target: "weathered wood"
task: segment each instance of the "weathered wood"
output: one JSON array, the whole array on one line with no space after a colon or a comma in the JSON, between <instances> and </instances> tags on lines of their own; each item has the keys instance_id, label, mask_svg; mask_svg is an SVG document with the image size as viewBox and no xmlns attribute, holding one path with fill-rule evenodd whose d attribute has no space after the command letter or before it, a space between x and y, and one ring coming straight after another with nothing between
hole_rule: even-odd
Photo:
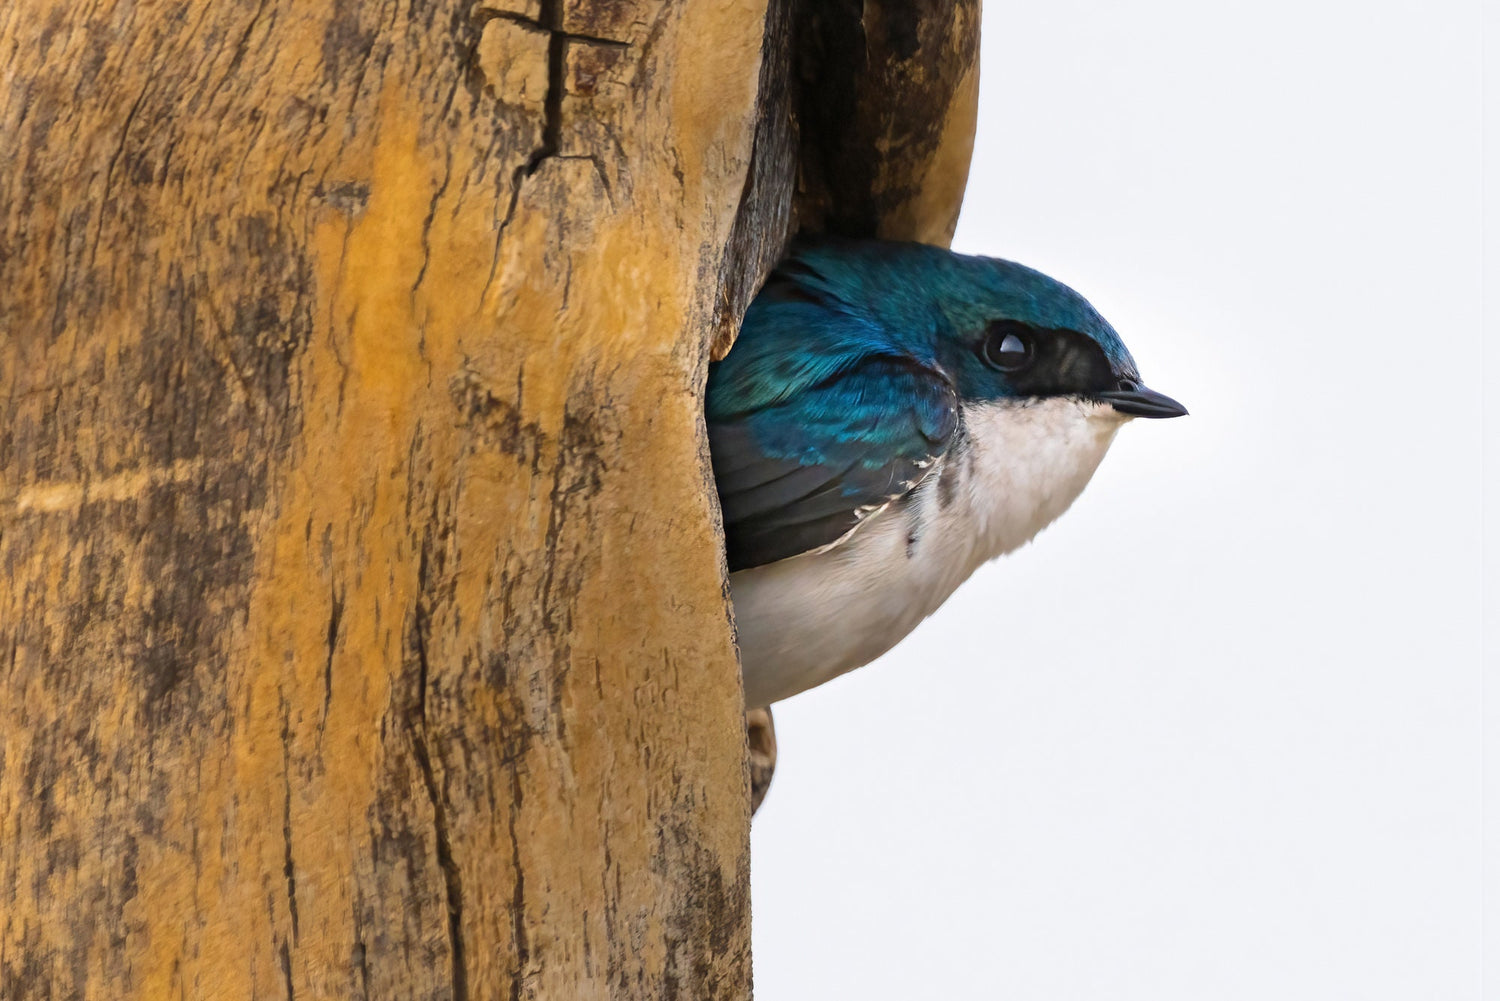
<instances>
[{"instance_id":1,"label":"weathered wood","mask_svg":"<svg viewBox=\"0 0 1500 1001\"><path fill-rule=\"evenodd\" d=\"M750 151L763 16L760 3L375 2L133 3L18 0L1 8L0 139L12 167L0 175L0 566L0 997L700 998L748 996L747 805L743 726L698 403L716 286Z\"/></svg>"},{"instance_id":2,"label":"weathered wood","mask_svg":"<svg viewBox=\"0 0 1500 1001\"><path fill-rule=\"evenodd\" d=\"M980 0L807 0L795 31L794 52L802 165L797 206L801 229L849 236L909 240L946 246L952 239L968 175L977 112Z\"/></svg>"},{"instance_id":3,"label":"weathered wood","mask_svg":"<svg viewBox=\"0 0 1500 1001\"><path fill-rule=\"evenodd\" d=\"M704 368L795 227L945 240L960 197L972 111L975 1L920 5L916 21L879 3L851 20L846 2L632 0L599 6L570 0L262 0L252 4L17 0L0 6L0 142L11 168L0 174L0 850L0 998L748 998L747 748L700 407Z\"/></svg>"}]
</instances>

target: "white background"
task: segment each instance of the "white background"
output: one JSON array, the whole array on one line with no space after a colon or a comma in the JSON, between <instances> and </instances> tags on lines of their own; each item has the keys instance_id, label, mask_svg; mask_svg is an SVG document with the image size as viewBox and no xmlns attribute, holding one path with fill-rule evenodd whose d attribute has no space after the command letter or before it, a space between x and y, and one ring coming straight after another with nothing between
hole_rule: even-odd
<instances>
[{"instance_id":1,"label":"white background","mask_svg":"<svg viewBox=\"0 0 1500 1001\"><path fill-rule=\"evenodd\" d=\"M1148 384L1185 402L1192 417L1127 425L1081 501L1031 546L984 569L937 614L882 661L776 707L780 767L752 833L756 992L758 999L1004 999L1010 1001L1473 999L1480 998L1482 625L1481 5L1476 2L992 0L985 9L980 125L957 250L1008 257L1039 268L1083 291L1124 336Z\"/></svg>"}]
</instances>

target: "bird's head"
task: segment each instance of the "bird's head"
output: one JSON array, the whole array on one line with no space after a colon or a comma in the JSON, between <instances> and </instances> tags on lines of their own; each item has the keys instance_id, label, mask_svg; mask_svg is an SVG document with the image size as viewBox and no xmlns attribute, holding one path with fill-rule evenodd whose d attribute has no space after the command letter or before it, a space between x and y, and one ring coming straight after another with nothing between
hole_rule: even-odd
<instances>
[{"instance_id":1,"label":"bird's head","mask_svg":"<svg viewBox=\"0 0 1500 1001\"><path fill-rule=\"evenodd\" d=\"M967 400L1017 401L1065 397L1109 405L1121 417L1165 418L1186 415L1186 409L1173 399L1146 387L1130 354L1116 331L1082 296L1064 284L1030 268L1004 260L944 254L944 266L931 276L935 291L932 301L940 314L936 342L940 360L957 381L960 395Z\"/></svg>"},{"instance_id":2,"label":"bird's head","mask_svg":"<svg viewBox=\"0 0 1500 1001\"><path fill-rule=\"evenodd\" d=\"M801 321L785 328L797 331L803 358L852 357L853 353L895 350L931 360L947 374L965 403L1023 404L1057 397L1093 403L1101 416L1167 418L1188 413L1177 401L1145 387L1132 357L1113 327L1076 291L1038 271L1004 260L960 255L938 248L911 243L828 241L802 247L782 268L768 289L766 310L799 309ZM850 337L850 328L868 328L868 337Z\"/></svg>"}]
</instances>

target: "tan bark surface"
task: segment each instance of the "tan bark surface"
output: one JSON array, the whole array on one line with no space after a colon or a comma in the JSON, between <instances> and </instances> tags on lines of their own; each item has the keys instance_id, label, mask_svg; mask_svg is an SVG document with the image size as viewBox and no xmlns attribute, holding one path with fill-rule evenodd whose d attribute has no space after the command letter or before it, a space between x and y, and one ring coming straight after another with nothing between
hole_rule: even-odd
<instances>
[{"instance_id":1,"label":"tan bark surface","mask_svg":"<svg viewBox=\"0 0 1500 1001\"><path fill-rule=\"evenodd\" d=\"M0 998L748 998L748 814L745 730L701 418L702 373L800 216L810 229L946 239L966 171L977 5L922 1L915 21L881 14L819 26L820 6L750 0L317 0L209 4L190 0L11 0L0 7L0 389ZM848 112L824 122L821 86ZM838 31L865 55L841 63Z\"/></svg>"},{"instance_id":2,"label":"tan bark surface","mask_svg":"<svg viewBox=\"0 0 1500 1001\"><path fill-rule=\"evenodd\" d=\"M0 6L0 144L11 158L0 178L0 566L0 998L448 998L748 996L747 810L742 717L700 421L701 372L721 261L749 158L764 11L756 2L575 4L273 0L245 4L20 0Z\"/></svg>"}]
</instances>

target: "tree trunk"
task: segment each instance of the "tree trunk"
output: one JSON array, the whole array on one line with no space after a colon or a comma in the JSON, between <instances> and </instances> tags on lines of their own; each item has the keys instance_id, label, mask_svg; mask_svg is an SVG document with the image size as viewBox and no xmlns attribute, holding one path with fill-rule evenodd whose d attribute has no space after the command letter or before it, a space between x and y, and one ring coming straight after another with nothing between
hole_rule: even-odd
<instances>
[{"instance_id":1,"label":"tree trunk","mask_svg":"<svg viewBox=\"0 0 1500 1001\"><path fill-rule=\"evenodd\" d=\"M403 0L225 3L12 0L0 7L0 138L11 168L0 175L0 801L0 998L749 998L748 791L742 706L701 411L702 376L793 226L941 238L962 190L964 107L972 106L974 3L916 3L914 20L823 15L761 0ZM804 139L820 72L842 84L848 156L877 161L874 175L829 170L828 143ZM960 125L909 141L871 106ZM862 58L850 67L826 55L843 47L856 29Z\"/></svg>"}]
</instances>

